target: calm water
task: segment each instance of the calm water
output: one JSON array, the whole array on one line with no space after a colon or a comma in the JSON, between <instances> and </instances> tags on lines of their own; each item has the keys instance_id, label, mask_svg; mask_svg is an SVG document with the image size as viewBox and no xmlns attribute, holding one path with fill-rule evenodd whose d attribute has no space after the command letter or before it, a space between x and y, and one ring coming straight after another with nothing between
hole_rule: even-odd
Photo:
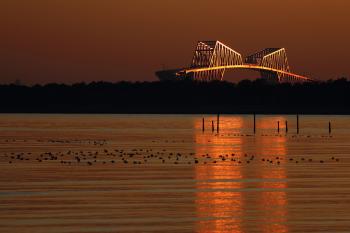
<instances>
[{"instance_id":1,"label":"calm water","mask_svg":"<svg viewBox=\"0 0 350 233\"><path fill-rule=\"evenodd\" d=\"M300 116L300 135L296 134L296 116L257 116L257 134L253 134L253 117L246 115L227 115L221 117L219 134L211 131L211 121L217 121L215 116L205 115L206 131L202 132L202 116L142 115L0 115L0 232L97 232L236 232L350 232L350 116ZM328 134L328 121L332 121L332 135ZM281 132L277 133L277 121L281 121ZM288 121L289 133L285 133L285 121Z\"/></svg>"}]
</instances>

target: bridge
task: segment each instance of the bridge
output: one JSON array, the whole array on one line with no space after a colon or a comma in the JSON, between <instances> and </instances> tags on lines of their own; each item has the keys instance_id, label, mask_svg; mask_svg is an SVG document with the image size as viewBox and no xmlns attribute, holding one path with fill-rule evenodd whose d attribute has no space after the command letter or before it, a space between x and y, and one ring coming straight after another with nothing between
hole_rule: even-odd
<instances>
[{"instance_id":1,"label":"bridge","mask_svg":"<svg viewBox=\"0 0 350 233\"><path fill-rule=\"evenodd\" d=\"M221 42L219 41L199 41L196 47L192 62L189 68L173 70L169 70L156 72L156 74L161 80L170 79L182 79L187 78L202 81L223 80L224 76L226 70L237 69L245 69L259 71L261 75L261 77L266 79L270 82L281 83L287 82L291 83L306 82L312 82L314 79L292 73L289 66L285 48L267 48L251 55L243 59L242 55Z\"/></svg>"}]
</instances>

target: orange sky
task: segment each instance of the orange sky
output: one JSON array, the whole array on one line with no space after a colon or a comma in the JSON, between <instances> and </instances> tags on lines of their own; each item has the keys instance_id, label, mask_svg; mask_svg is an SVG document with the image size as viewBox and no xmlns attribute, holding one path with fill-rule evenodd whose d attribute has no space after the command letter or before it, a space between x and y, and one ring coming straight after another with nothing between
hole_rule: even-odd
<instances>
[{"instance_id":1,"label":"orange sky","mask_svg":"<svg viewBox=\"0 0 350 233\"><path fill-rule=\"evenodd\" d=\"M350 54L350 9L350 0L262 0L169 0L0 0L0 53L0 83L7 83L19 79L25 84L55 82L70 83L80 81L104 80L108 81L131 80L155 80L154 71L163 68L175 68L189 66L196 40L220 40L244 55L266 47L286 47L292 71L320 79L336 78L342 76L350 77L350 70L348 54Z\"/></svg>"}]
</instances>

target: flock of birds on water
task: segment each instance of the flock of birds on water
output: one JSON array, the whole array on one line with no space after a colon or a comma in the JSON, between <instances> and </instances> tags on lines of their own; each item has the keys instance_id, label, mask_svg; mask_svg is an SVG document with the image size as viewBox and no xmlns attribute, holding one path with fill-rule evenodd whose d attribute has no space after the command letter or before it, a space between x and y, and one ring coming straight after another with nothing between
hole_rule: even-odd
<instances>
[{"instance_id":1,"label":"flock of birds on water","mask_svg":"<svg viewBox=\"0 0 350 233\"><path fill-rule=\"evenodd\" d=\"M273 156L254 155L233 153L213 154L200 154L171 151L166 149L131 149L127 150L123 149L113 149L105 147L108 141L104 140L49 140L45 141L41 140L37 140L38 143L59 143L63 144L67 143L84 144L89 144L100 148L97 150L71 150L64 152L60 151L56 152L44 152L40 153L28 152L19 152L21 153L11 152L3 153L0 157L2 162L7 161L8 164L15 164L21 162L35 162L39 163L52 162L57 162L64 165L72 165L76 164L89 166L98 165L116 164L129 165L156 164L191 165L214 165L218 164L233 165L244 165L253 164L259 162L264 164L273 165L289 164L316 163L323 164L332 162L336 163L340 162L340 158L333 156L327 158L319 159L309 156L283 156L279 155ZM164 143L169 143L169 140L165 140ZM24 139L22 142L26 142Z\"/></svg>"}]
</instances>

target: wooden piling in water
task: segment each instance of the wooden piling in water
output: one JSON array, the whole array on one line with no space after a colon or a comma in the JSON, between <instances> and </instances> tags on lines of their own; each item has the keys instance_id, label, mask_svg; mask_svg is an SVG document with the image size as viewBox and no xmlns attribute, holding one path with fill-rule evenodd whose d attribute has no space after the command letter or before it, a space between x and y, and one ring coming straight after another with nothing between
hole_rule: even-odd
<instances>
[{"instance_id":1,"label":"wooden piling in water","mask_svg":"<svg viewBox=\"0 0 350 233\"><path fill-rule=\"evenodd\" d=\"M214 126L214 121L212 119L212 131L213 133L215 129Z\"/></svg>"},{"instance_id":2,"label":"wooden piling in water","mask_svg":"<svg viewBox=\"0 0 350 233\"><path fill-rule=\"evenodd\" d=\"M205 129L205 120L206 119L202 118L202 130L204 133Z\"/></svg>"},{"instance_id":3,"label":"wooden piling in water","mask_svg":"<svg viewBox=\"0 0 350 233\"><path fill-rule=\"evenodd\" d=\"M254 112L254 135L256 132L256 114Z\"/></svg>"},{"instance_id":4,"label":"wooden piling in water","mask_svg":"<svg viewBox=\"0 0 350 233\"><path fill-rule=\"evenodd\" d=\"M217 133L219 133L220 117L220 114L217 114Z\"/></svg>"},{"instance_id":5,"label":"wooden piling in water","mask_svg":"<svg viewBox=\"0 0 350 233\"><path fill-rule=\"evenodd\" d=\"M329 134L333 133L332 132L331 122L329 122Z\"/></svg>"},{"instance_id":6,"label":"wooden piling in water","mask_svg":"<svg viewBox=\"0 0 350 233\"><path fill-rule=\"evenodd\" d=\"M285 121L286 131L287 134L288 132L288 121Z\"/></svg>"},{"instance_id":7,"label":"wooden piling in water","mask_svg":"<svg viewBox=\"0 0 350 233\"><path fill-rule=\"evenodd\" d=\"M299 134L299 114L297 114L297 134Z\"/></svg>"},{"instance_id":8,"label":"wooden piling in water","mask_svg":"<svg viewBox=\"0 0 350 233\"><path fill-rule=\"evenodd\" d=\"M280 131L280 122L278 120L277 125L277 130L279 134Z\"/></svg>"}]
</instances>

